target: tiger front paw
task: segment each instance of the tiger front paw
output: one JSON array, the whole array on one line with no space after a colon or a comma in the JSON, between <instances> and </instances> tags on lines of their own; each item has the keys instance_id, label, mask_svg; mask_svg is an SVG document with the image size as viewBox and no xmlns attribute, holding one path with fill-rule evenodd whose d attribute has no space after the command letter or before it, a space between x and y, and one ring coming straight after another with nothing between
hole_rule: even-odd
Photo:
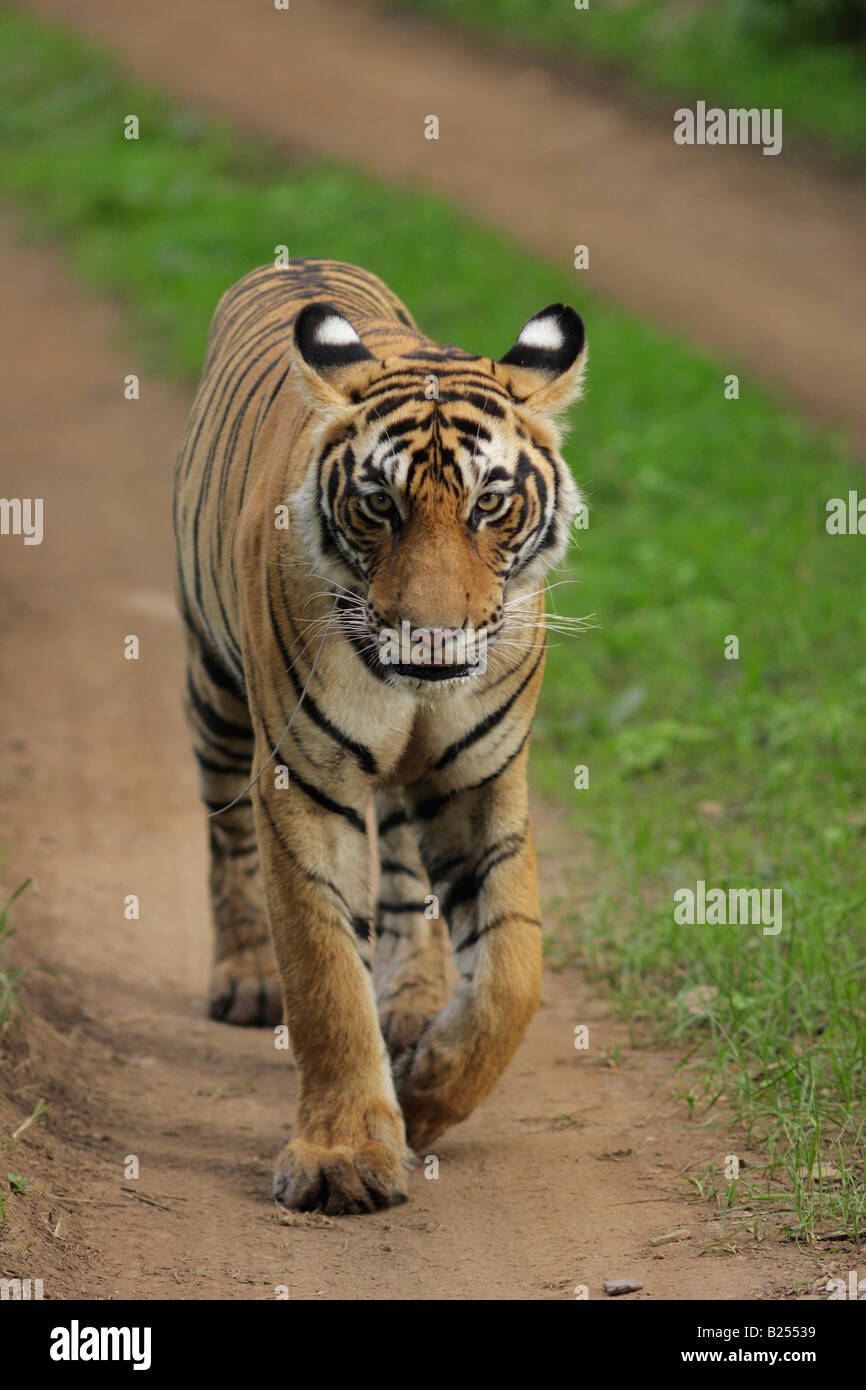
<instances>
[{"instance_id":1,"label":"tiger front paw","mask_svg":"<svg viewBox=\"0 0 866 1390\"><path fill-rule=\"evenodd\" d=\"M402 1110L409 1147L417 1153L424 1153L439 1135L468 1116L474 1107L477 1097L457 1058L439 1052L422 1033L416 1046L404 1052L393 1069L398 1098Z\"/></svg>"},{"instance_id":2,"label":"tiger front paw","mask_svg":"<svg viewBox=\"0 0 866 1390\"><path fill-rule=\"evenodd\" d=\"M382 1141L368 1140L351 1147L329 1147L299 1139L289 1144L278 1157L274 1179L274 1197L284 1206L302 1211L321 1210L329 1215L361 1214L389 1207L407 1201L406 1156Z\"/></svg>"}]
</instances>

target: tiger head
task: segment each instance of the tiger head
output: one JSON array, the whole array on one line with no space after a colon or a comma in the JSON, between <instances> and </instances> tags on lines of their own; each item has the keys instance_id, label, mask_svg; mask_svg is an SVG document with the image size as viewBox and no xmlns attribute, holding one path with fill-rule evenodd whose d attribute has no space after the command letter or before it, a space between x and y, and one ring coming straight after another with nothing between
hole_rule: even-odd
<instances>
[{"instance_id":1,"label":"tiger head","mask_svg":"<svg viewBox=\"0 0 866 1390\"><path fill-rule=\"evenodd\" d=\"M487 651L516 652L543 610L542 578L563 556L581 496L561 455L558 416L580 393L586 350L583 323L574 309L556 303L528 320L508 354L498 361L435 345L397 324L390 335L381 323L364 336L385 355L376 355L345 316L331 304L317 301L306 306L295 320L293 364L317 420L307 476L292 501L315 572L332 583L343 627L362 655L390 679L429 692L433 681L450 688L484 670Z\"/></svg>"}]
</instances>

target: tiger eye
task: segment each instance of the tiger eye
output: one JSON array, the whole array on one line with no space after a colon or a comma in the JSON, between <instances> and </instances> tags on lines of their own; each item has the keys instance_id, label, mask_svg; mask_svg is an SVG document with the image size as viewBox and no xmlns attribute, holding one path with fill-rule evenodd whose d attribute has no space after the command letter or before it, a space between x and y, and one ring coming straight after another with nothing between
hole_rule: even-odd
<instances>
[{"instance_id":1,"label":"tiger eye","mask_svg":"<svg viewBox=\"0 0 866 1390\"><path fill-rule=\"evenodd\" d=\"M391 509L391 499L389 494L383 491L379 491L369 495L367 500L372 509L376 512L383 514Z\"/></svg>"},{"instance_id":2,"label":"tiger eye","mask_svg":"<svg viewBox=\"0 0 866 1390\"><path fill-rule=\"evenodd\" d=\"M501 500L501 494L494 492L487 492L480 495L475 504L478 509L484 512L489 512L494 510L499 504Z\"/></svg>"}]
</instances>

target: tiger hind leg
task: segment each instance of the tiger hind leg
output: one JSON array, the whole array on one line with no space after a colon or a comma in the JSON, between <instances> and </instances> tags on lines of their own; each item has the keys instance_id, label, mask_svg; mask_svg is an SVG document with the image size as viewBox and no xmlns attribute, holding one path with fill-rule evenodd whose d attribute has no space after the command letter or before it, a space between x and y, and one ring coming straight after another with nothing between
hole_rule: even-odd
<instances>
[{"instance_id":1,"label":"tiger hind leg","mask_svg":"<svg viewBox=\"0 0 866 1390\"><path fill-rule=\"evenodd\" d=\"M375 984L380 1025L392 1062L396 1065L404 1054L414 1048L424 1028L442 1007L446 996L445 962L446 931L420 857L416 834L407 822L403 797L399 791L386 790L375 793L380 865L376 912Z\"/></svg>"},{"instance_id":2,"label":"tiger hind leg","mask_svg":"<svg viewBox=\"0 0 866 1390\"><path fill-rule=\"evenodd\" d=\"M187 680L185 706L192 733L201 796L208 813L217 812L239 797L237 804L208 820L211 910L215 935L207 1014L214 1019L239 1026L272 1026L281 1022L283 1014L281 990L275 966L266 913L251 799L247 789L252 776L253 739L246 701L217 663L204 652L193 635L187 632Z\"/></svg>"}]
</instances>

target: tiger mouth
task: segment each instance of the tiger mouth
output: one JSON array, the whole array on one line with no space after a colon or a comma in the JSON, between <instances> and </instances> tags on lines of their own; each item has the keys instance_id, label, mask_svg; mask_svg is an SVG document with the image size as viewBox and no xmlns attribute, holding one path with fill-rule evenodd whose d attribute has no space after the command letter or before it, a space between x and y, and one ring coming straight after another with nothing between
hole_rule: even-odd
<instances>
[{"instance_id":1,"label":"tiger mouth","mask_svg":"<svg viewBox=\"0 0 866 1390\"><path fill-rule=\"evenodd\" d=\"M424 681L434 682L458 679L471 676L479 672L479 664L446 665L442 664L436 665L432 664L417 664L385 665L384 669L400 677Z\"/></svg>"},{"instance_id":2,"label":"tiger mouth","mask_svg":"<svg viewBox=\"0 0 866 1390\"><path fill-rule=\"evenodd\" d=\"M435 646L425 651L409 651L404 643L399 655L410 660L394 660L395 653L386 654L382 646L383 634L396 635L393 630L377 628L370 623L366 615L360 620L348 598L340 594L335 602L345 634L366 666L382 679L395 678L401 683L418 686L456 684L464 682L484 673L487 668L488 629L481 630L484 640L478 656L472 648L467 652L463 644L453 651L443 650ZM403 635L414 649L412 635L417 642L419 629L412 629L407 621L401 627L406 630ZM490 641L498 635L498 631L490 634ZM466 631L460 634L467 645ZM458 660L468 655L469 660Z\"/></svg>"}]
</instances>

